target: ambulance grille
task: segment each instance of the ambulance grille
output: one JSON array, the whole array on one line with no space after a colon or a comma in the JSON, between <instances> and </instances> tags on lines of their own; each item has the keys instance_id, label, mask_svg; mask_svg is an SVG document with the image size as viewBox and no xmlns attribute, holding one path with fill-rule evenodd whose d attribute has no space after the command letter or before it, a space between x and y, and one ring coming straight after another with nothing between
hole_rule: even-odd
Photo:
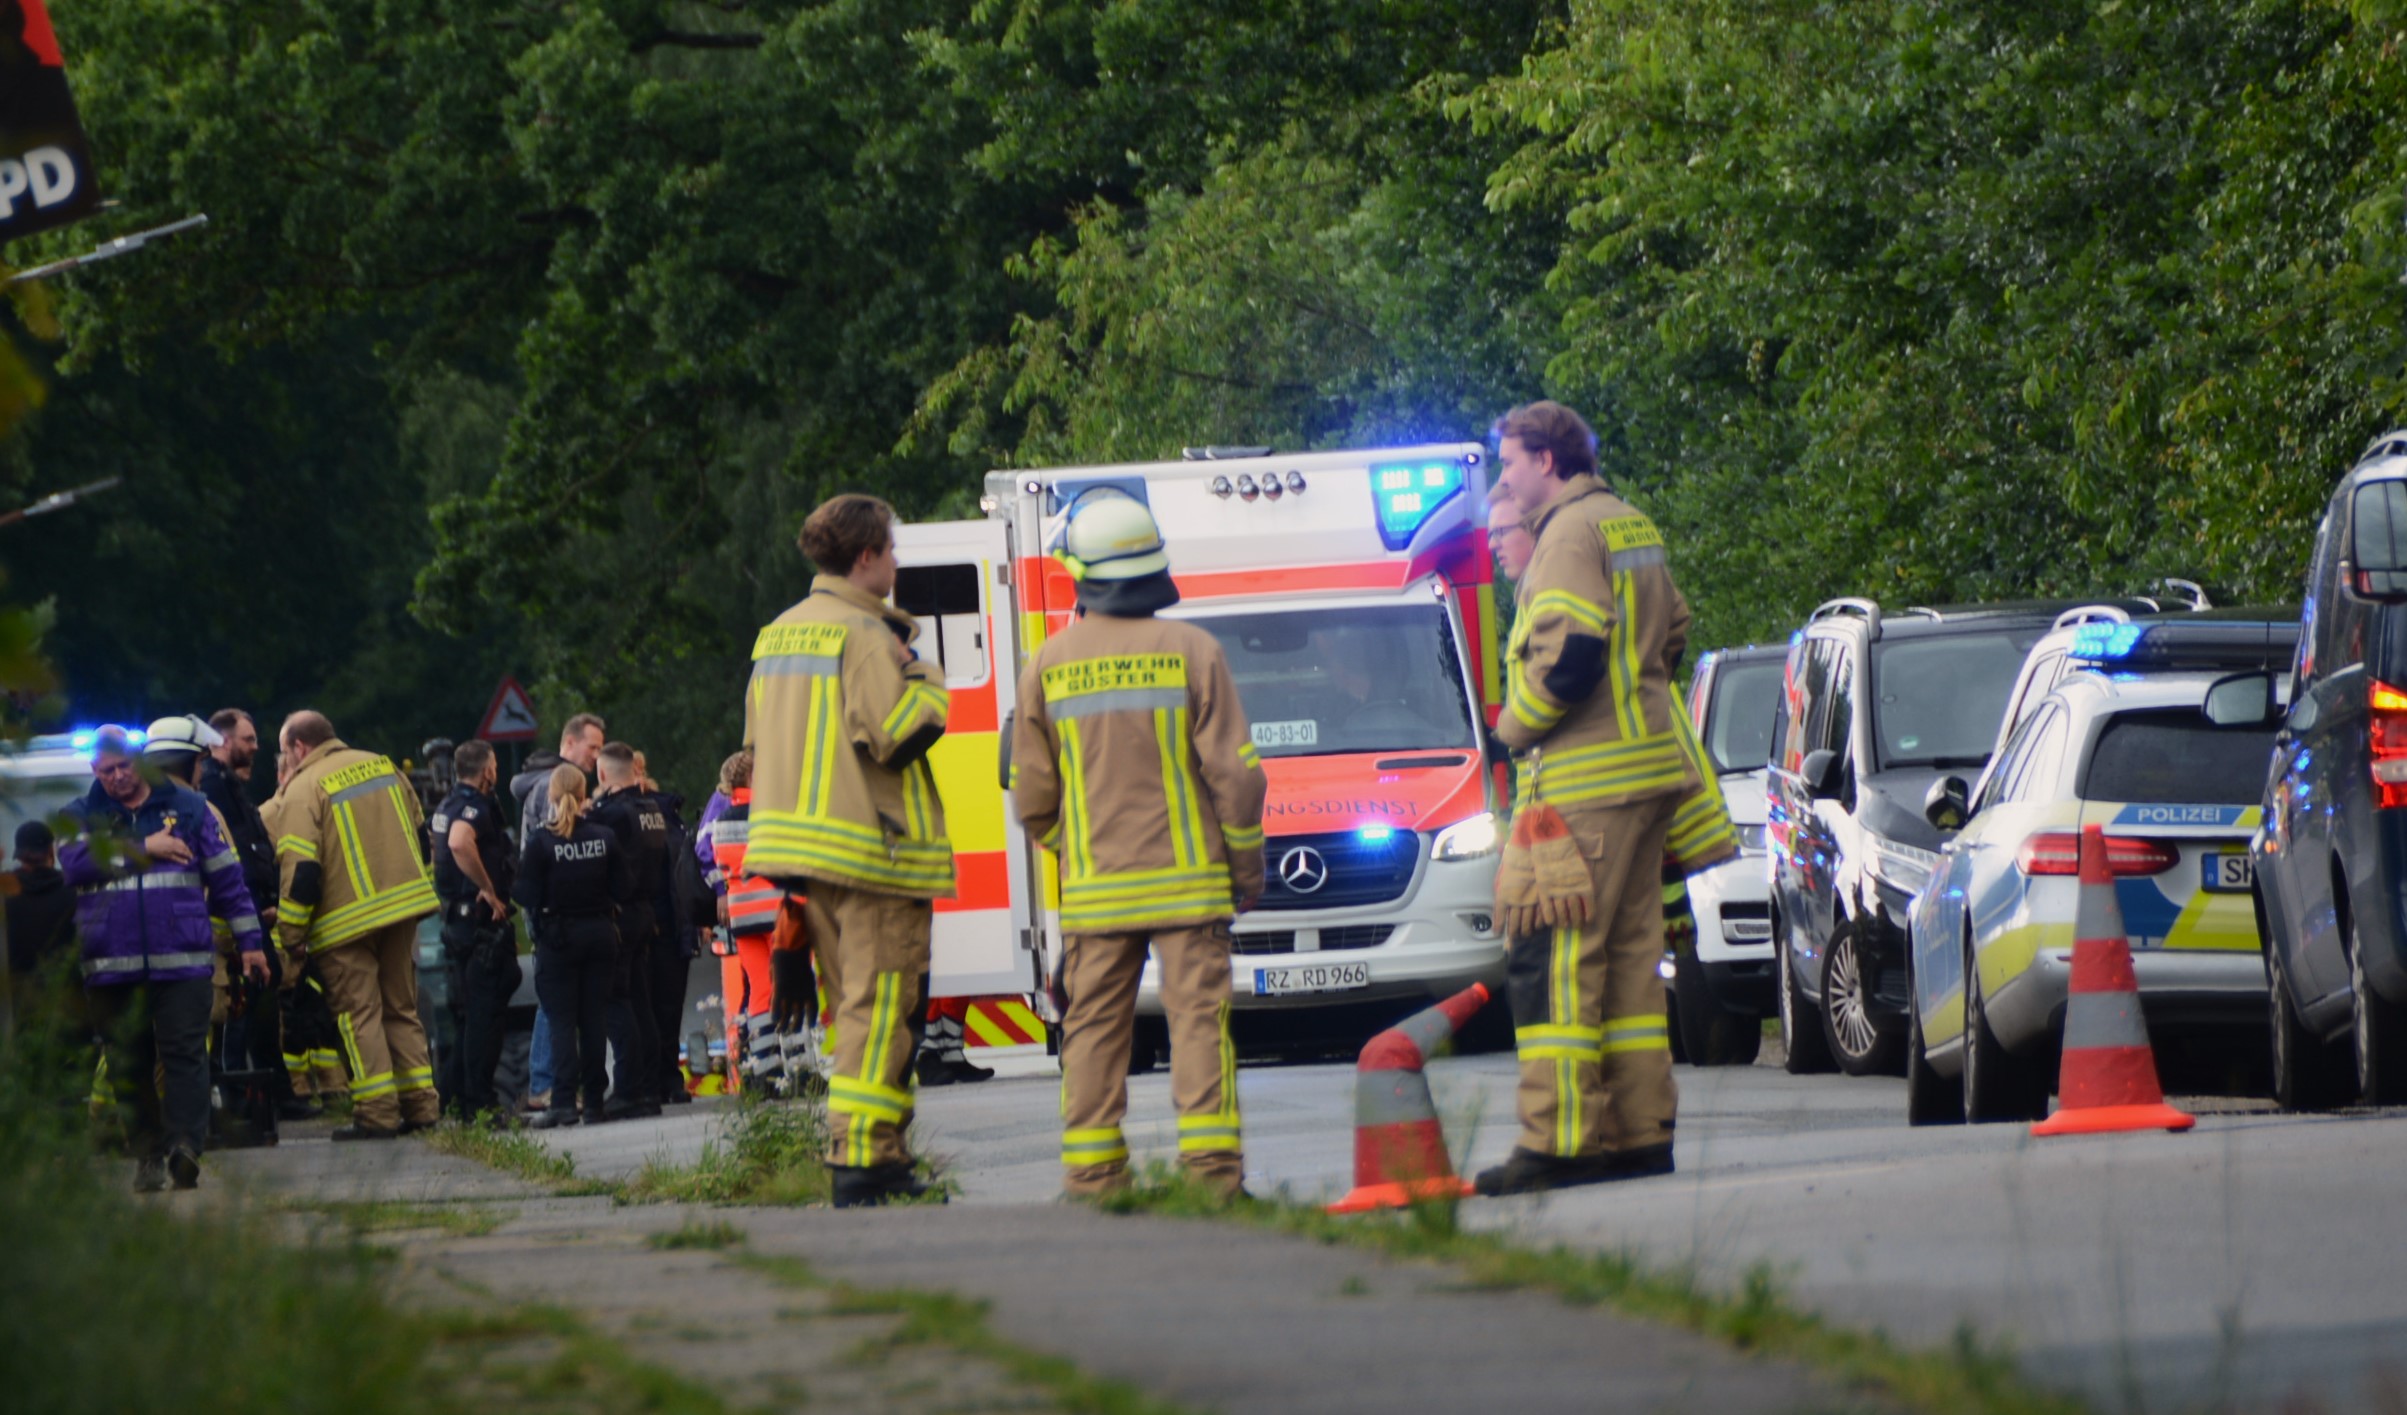
<instances>
[{"instance_id":1,"label":"ambulance grille","mask_svg":"<svg viewBox=\"0 0 2407 1415\"><path fill-rule=\"evenodd\" d=\"M1272 837L1266 845L1266 887L1260 909L1330 909L1388 902L1401 898L1411 887L1420 854L1420 835L1400 829L1367 837L1358 831ZM1317 874L1317 888L1299 887L1313 883Z\"/></svg>"}]
</instances>

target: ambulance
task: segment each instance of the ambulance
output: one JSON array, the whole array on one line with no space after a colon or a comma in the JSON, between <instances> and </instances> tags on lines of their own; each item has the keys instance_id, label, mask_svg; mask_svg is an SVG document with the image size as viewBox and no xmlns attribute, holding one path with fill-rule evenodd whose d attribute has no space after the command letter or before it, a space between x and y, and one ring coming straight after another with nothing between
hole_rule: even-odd
<instances>
[{"instance_id":1,"label":"ambulance","mask_svg":"<svg viewBox=\"0 0 2407 1415\"><path fill-rule=\"evenodd\" d=\"M1182 461L990 473L976 521L898 527L896 604L926 625L920 651L940 659L952 701L948 732L931 755L957 859L958 897L936 903L931 993L966 1010L964 1028L983 1061L1046 1054L1045 980L1062 950L1055 862L1016 821L1001 782L1001 745L1013 719L1018 674L1045 639L1072 621L1076 586L1050 554L1075 496L1104 486L1145 502L1162 528L1181 602L1166 613L1209 629L1225 649L1269 779L1265 895L1234 924L1233 993L1240 1019L1279 1011L1338 1023L1385 1022L1480 980L1501 990L1505 942L1491 903L1504 785L1481 747L1502 703L1481 445L1452 444L1287 456L1262 449L1199 449ZM1140 995L1136 1064L1148 1065L1166 1041L1154 968L1149 962Z\"/></svg>"}]
</instances>

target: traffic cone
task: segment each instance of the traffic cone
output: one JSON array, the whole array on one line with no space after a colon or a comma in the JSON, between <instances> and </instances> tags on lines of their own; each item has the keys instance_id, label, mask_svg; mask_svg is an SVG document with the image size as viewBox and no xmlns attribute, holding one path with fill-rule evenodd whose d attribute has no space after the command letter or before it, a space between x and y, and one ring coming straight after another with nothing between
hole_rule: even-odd
<instances>
[{"instance_id":1,"label":"traffic cone","mask_svg":"<svg viewBox=\"0 0 2407 1415\"><path fill-rule=\"evenodd\" d=\"M1355 1188L1326 1210L1333 1214L1351 1214L1436 1199L1471 1195L1472 1185L1454 1174L1423 1070L1428 1053L1455 1034L1491 997L1484 983L1476 985L1371 1038L1358 1059Z\"/></svg>"},{"instance_id":2,"label":"traffic cone","mask_svg":"<svg viewBox=\"0 0 2407 1415\"><path fill-rule=\"evenodd\" d=\"M2033 1136L2191 1129L2195 1118L2166 1104L2144 1022L2131 955L2116 902L2102 826L2092 824L2082 831L2079 872L2080 889L2056 1113L2032 1125Z\"/></svg>"}]
</instances>

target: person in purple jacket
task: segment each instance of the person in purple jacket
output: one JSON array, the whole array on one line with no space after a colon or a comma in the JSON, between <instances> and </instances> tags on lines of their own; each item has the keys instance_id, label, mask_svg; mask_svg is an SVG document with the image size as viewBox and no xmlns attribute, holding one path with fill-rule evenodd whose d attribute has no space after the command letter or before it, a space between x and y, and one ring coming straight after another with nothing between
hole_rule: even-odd
<instances>
[{"instance_id":1,"label":"person in purple jacket","mask_svg":"<svg viewBox=\"0 0 2407 1415\"><path fill-rule=\"evenodd\" d=\"M165 777L147 779L126 732L110 727L97 734L92 762L95 785L66 809L73 836L60 842L59 863L67 884L78 891L77 921L91 1022L105 1040L108 1081L128 1119L127 1140L136 1160L136 1191L157 1192L171 1175L178 1188L195 1188L209 1115L208 1029L212 1002L212 914L226 921L236 938L245 975L264 983L268 976L262 928L234 851L202 795ZM152 1079L163 1070L165 1093Z\"/></svg>"}]
</instances>

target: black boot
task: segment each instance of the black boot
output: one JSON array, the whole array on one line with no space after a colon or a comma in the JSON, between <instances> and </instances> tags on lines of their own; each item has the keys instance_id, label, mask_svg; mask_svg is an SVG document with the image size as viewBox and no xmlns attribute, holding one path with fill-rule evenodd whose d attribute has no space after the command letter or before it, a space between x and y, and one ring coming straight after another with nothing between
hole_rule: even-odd
<instances>
[{"instance_id":1,"label":"black boot","mask_svg":"<svg viewBox=\"0 0 2407 1415\"><path fill-rule=\"evenodd\" d=\"M1505 1163L1477 1174L1473 1185L1482 1197L1529 1193L1608 1182L1626 1176L1616 1171L1610 1154L1563 1157L1547 1155L1516 1147Z\"/></svg>"},{"instance_id":2,"label":"black boot","mask_svg":"<svg viewBox=\"0 0 2407 1415\"><path fill-rule=\"evenodd\" d=\"M197 1188L201 1170L199 1155L192 1149L179 1145L171 1148L166 1160L166 1167L176 1189L189 1190Z\"/></svg>"},{"instance_id":3,"label":"black boot","mask_svg":"<svg viewBox=\"0 0 2407 1415\"><path fill-rule=\"evenodd\" d=\"M528 1124L529 1129L544 1130L577 1126L581 1122L578 1112L572 1107L556 1104L535 1114Z\"/></svg>"},{"instance_id":4,"label":"black boot","mask_svg":"<svg viewBox=\"0 0 2407 1415\"><path fill-rule=\"evenodd\" d=\"M832 1207L841 1208L882 1205L898 1198L920 1198L931 1192L931 1186L919 1179L910 1161L868 1167L830 1166Z\"/></svg>"}]
</instances>

